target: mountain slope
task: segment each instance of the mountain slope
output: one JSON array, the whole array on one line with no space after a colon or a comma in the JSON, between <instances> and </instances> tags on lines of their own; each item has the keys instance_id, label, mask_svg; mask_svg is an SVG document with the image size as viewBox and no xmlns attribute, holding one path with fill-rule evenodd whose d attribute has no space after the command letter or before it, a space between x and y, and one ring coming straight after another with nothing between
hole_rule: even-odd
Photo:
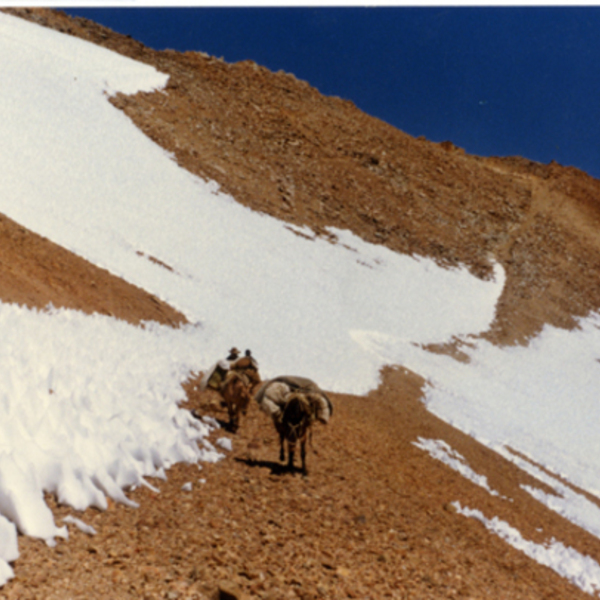
<instances>
[{"instance_id":1,"label":"mountain slope","mask_svg":"<svg viewBox=\"0 0 600 600\"><path fill-rule=\"evenodd\" d=\"M523 342L540 330L544 323L572 328L574 319L600 307L600 289L592 273L600 266L600 242L595 226L600 220L600 182L575 169L537 163L519 158L500 159L469 156L450 142L438 144L414 138L358 110L351 102L325 96L290 74L272 73L250 61L232 64L198 53L158 52L91 22L42 9L14 9L16 14L98 44L154 66L171 77L166 93L140 93L133 97L119 96L113 100L148 136L173 153L180 165L200 176L214 180L243 204L295 224L304 224L323 234L328 226L349 229L371 243L381 243L396 251L432 257L446 266L465 264L479 277L491 275L491 261L498 260L507 271L507 281L491 336L501 343Z\"/></svg>"},{"instance_id":2,"label":"mountain slope","mask_svg":"<svg viewBox=\"0 0 600 600\"><path fill-rule=\"evenodd\" d=\"M240 202L293 223L306 224L321 233L326 226L346 227L372 243L382 243L397 251L433 257L445 265L467 264L480 277L490 274L490 260L499 260L507 272L507 283L492 333L499 342L523 341L540 330L543 323L570 327L574 318L600 307L600 290L590 275L600 264L599 242L592 229L600 217L598 201L600 182L575 169L517 159L486 159L470 156L448 142L440 144L415 139L357 109L351 102L325 96L288 73L273 73L249 61L231 65L200 53L156 52L127 37L113 33L93 23L45 11L20 12L21 15L107 47L153 66L171 76L167 92L118 98L114 100L146 134L175 155L179 163L192 172L216 181Z\"/></svg>"},{"instance_id":3,"label":"mountain slope","mask_svg":"<svg viewBox=\"0 0 600 600\"><path fill-rule=\"evenodd\" d=\"M458 496L465 505L480 493L489 511L515 523L531 539L540 527L560 535L581 551L600 556L597 541L531 502L517 485L528 478L428 414L419 402L420 383L410 374L388 373L384 385L367 399L334 397L341 409L326 433L308 485L268 474L275 449L272 434L257 414L236 443L236 461L207 468L212 487L183 502L178 487L190 474L182 468L167 487L168 509L142 502L149 514L122 509L92 517L102 534L90 550L84 539L73 550L74 584L58 578L45 584L44 597L68 588L79 594L85 581L89 598L98 581L85 573L98 560L122 593L135 596L147 582L148 594L181 593L170 584L198 580L210 586L219 576L237 579L244 590L263 596L282 588L309 597L385 596L386 592L423 597L502 597L580 597L582 593L447 508ZM273 74L250 63L231 65L197 54L157 53L93 24L41 9L18 13L152 63L172 76L167 92L114 100L148 135L174 153L180 163L193 172L214 179L243 203L294 223L307 224L323 234L327 226L348 227L366 239L401 251L432 256L447 266L465 262L477 275L488 276L493 257L508 271L508 282L492 338L504 342L526 339L547 322L570 327L574 317L598 306L593 278L598 256L594 230L596 181L576 171L520 161L471 158L448 143L438 145L412 138L362 113L345 101L324 97L289 75ZM518 499L514 506L469 486L411 446L418 436L452 438L470 463L482 470L502 493ZM280 502L295 518L301 511L321 517L325 497L328 517L295 521L274 535L270 506ZM192 549L205 543L207 524L217 532L204 556L188 555L177 538L187 523L178 516L182 509L189 520L202 519L187 535ZM239 528L266 550L260 565L245 566L256 547L239 552ZM220 409L190 387L190 402L221 416ZM23 579L6 588L15 595L34 594ZM218 511L214 504L214 489L221 489L229 503ZM243 503L261 497L268 501L249 514ZM314 565L301 578L294 556ZM401 525L402 540L384 540L382 536ZM43 562L48 556L32 542L28 548ZM134 550L127 544L132 531L141 539ZM194 561L212 561L203 576ZM307 537L294 551L289 540ZM286 521L284 508L276 521ZM157 548L152 560L147 547ZM143 573L150 562L156 570ZM281 572L267 564L282 564Z\"/></svg>"}]
</instances>

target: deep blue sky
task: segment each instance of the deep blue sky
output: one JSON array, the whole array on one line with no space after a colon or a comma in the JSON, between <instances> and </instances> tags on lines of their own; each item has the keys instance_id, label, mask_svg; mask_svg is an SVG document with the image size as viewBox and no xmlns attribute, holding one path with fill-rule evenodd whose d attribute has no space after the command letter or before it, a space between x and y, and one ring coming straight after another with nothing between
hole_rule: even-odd
<instances>
[{"instance_id":1,"label":"deep blue sky","mask_svg":"<svg viewBox=\"0 0 600 600\"><path fill-rule=\"evenodd\" d=\"M600 179L600 7L388 7L366 8L356 6L344 8L309 7L305 8L262 7L220 8L65 8L69 14L84 16L134 38L155 49L201 50L230 62L250 59L275 71L281 69L309 82L325 94L351 99L359 108L414 136L422 135L434 141L450 140L473 155L519 155L545 163L554 160L564 165L573 165Z\"/></svg>"}]
</instances>

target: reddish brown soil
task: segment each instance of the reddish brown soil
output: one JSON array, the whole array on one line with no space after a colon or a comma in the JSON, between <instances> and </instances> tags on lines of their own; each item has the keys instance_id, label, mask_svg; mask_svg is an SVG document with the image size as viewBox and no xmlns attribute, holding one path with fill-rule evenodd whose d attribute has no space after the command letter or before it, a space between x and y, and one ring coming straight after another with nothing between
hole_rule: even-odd
<instances>
[{"instance_id":1,"label":"reddish brown soil","mask_svg":"<svg viewBox=\"0 0 600 600\"><path fill-rule=\"evenodd\" d=\"M487 532L482 525L455 513L450 504L455 500L511 523L527 538L542 543L553 536L600 561L600 542L534 502L519 486L532 481L505 461L428 413L421 402L421 379L401 369L388 370L379 389L366 397L334 396L335 414L329 426L316 428L308 479L282 472L277 463L277 445L271 423L253 407L234 440L234 451L222 462L202 468L182 464L172 469L158 496L143 488L130 493L141 505L137 510L115 505L104 514L90 509L81 517L99 530L92 539L77 531L55 551L27 537L19 539L22 556L15 565L16 577L0 593L9 598L211 598L222 580L238 587L230 597L297 598L579 598L587 595ZM430 256L446 266L465 264L478 276L489 277L493 259L506 269L507 282L489 338L497 343L524 343L546 323L572 328L576 318L600 307L600 238L598 234L600 182L575 169L523 160L471 157L449 142L438 144L411 137L359 111L351 102L325 96L288 73L273 73L249 61L232 65L199 53L156 52L96 24L45 9L11 9L13 13L152 64L171 76L167 92L112 99L147 135L174 154L181 165L197 175L215 180L243 204L293 223L307 225L324 236L326 227L348 228L365 239L402 252ZM135 322L145 318L177 323L183 318L145 294L3 218L0 240L0 298L33 306L55 305L107 313ZM446 440L507 499L492 497L412 445L419 436ZM222 418L225 414L209 393L202 395L189 383L190 406ZM195 481L192 493L180 491L185 481ZM67 507L54 507L58 518L71 512Z\"/></svg>"},{"instance_id":2,"label":"reddish brown soil","mask_svg":"<svg viewBox=\"0 0 600 600\"><path fill-rule=\"evenodd\" d=\"M186 322L185 317L168 305L146 292L99 268L44 238L27 230L5 216L0 214L0 296L3 301L38 308L44 308L51 304L56 307L63 307L93 313L105 314L137 324L146 319L175 326Z\"/></svg>"}]
</instances>

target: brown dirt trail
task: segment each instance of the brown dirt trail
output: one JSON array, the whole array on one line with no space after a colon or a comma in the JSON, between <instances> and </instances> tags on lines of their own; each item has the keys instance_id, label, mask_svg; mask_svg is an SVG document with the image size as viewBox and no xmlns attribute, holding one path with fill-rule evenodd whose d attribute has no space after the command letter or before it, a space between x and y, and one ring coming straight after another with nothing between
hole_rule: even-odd
<instances>
[{"instance_id":1,"label":"brown dirt trail","mask_svg":"<svg viewBox=\"0 0 600 600\"><path fill-rule=\"evenodd\" d=\"M334 414L329 426L316 426L308 456L309 476L288 473L278 461L278 438L270 421L253 403L236 436L219 429L213 436L232 438L233 449L222 462L201 466L179 464L170 470L168 482L151 482L162 490L158 495L144 487L128 494L141 505L136 509L113 504L105 513L90 508L80 517L99 531L94 538L72 529L71 539L54 550L37 541L22 537L16 579L3 588L4 598L213 598L220 586L229 589L236 598L294 599L467 598L555 599L588 597L556 574L536 563L486 531L481 524L454 512L451 502L482 510L487 517L498 516L519 529L525 538L541 543L554 533L581 551L600 557L600 542L563 521L529 497L519 486L532 480L499 457L428 413L421 402L422 380L404 369L389 369L380 388L366 398L332 395ZM447 440L478 472L485 473L503 498L496 498L430 457L412 444L419 437ZM215 392L198 392L196 379L188 384L189 407L218 419L228 419ZM73 513L68 507L54 507L57 518ZM181 489L186 481L194 484L190 493Z\"/></svg>"}]
</instances>

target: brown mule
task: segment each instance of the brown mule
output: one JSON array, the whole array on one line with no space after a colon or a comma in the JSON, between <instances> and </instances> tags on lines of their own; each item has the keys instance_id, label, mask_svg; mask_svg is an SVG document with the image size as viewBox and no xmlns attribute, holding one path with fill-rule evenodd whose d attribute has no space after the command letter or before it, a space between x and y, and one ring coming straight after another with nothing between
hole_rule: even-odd
<instances>
[{"instance_id":1,"label":"brown mule","mask_svg":"<svg viewBox=\"0 0 600 600\"><path fill-rule=\"evenodd\" d=\"M298 442L300 446L303 474L307 475L306 458L306 444L313 422L318 421L327 424L333 412L333 406L326 393L313 381L304 377L292 376L280 376L264 382L255 393L254 397L261 411L270 416L280 437L280 460L285 461L285 444L287 440L288 452L288 468L293 472L294 456Z\"/></svg>"},{"instance_id":2,"label":"brown mule","mask_svg":"<svg viewBox=\"0 0 600 600\"><path fill-rule=\"evenodd\" d=\"M306 444L311 427L316 417L316 407L313 393L293 392L287 396L285 405L279 416L274 422L280 437L280 461L285 462L285 444L287 440L288 458L288 469L293 472L294 468L294 456L297 444L300 443L301 463L301 470L304 476L308 474L306 462Z\"/></svg>"},{"instance_id":3,"label":"brown mule","mask_svg":"<svg viewBox=\"0 0 600 600\"><path fill-rule=\"evenodd\" d=\"M232 432L236 432L240 424L240 416L243 412L245 416L251 397L251 393L252 385L248 378L241 372L234 370L229 370L225 378L220 387L220 392L223 398L227 408L229 417L229 427Z\"/></svg>"}]
</instances>

